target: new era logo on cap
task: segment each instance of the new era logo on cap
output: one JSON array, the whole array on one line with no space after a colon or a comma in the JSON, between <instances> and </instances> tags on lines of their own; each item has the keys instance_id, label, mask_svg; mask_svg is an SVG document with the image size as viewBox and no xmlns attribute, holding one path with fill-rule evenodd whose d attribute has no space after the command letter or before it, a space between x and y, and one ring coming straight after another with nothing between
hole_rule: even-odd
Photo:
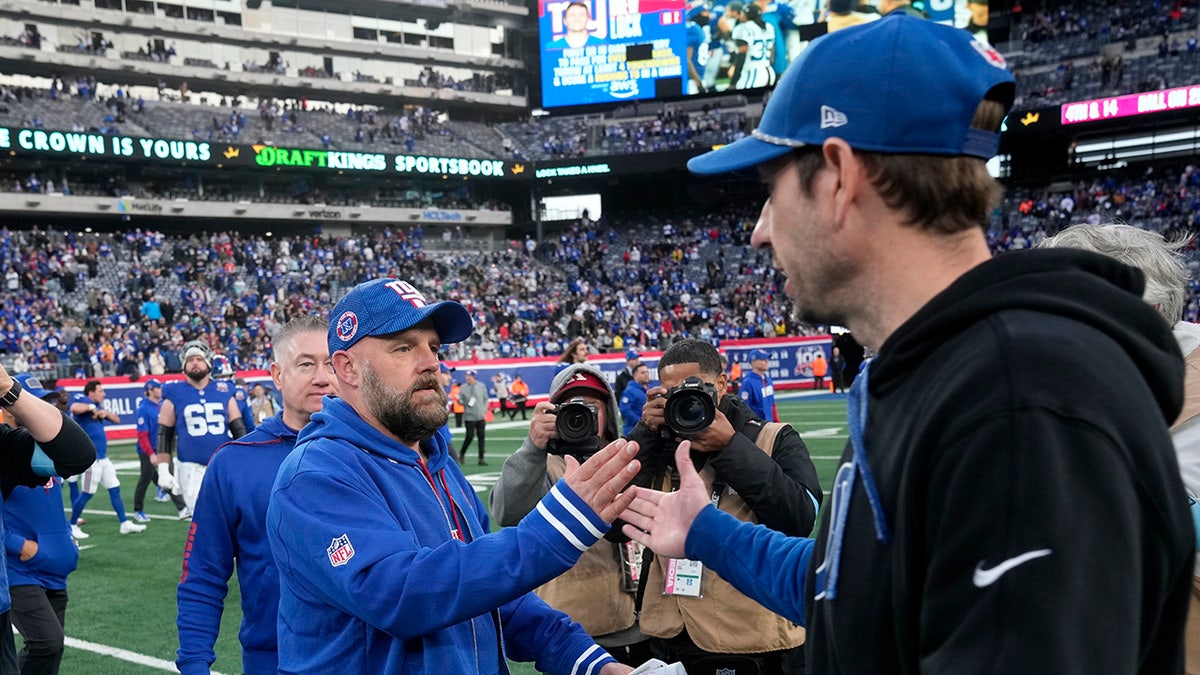
<instances>
[{"instance_id":1,"label":"new era logo on cap","mask_svg":"<svg viewBox=\"0 0 1200 675\"><path fill-rule=\"evenodd\" d=\"M839 127L848 123L848 119L845 114L827 105L822 105L820 109L821 119L820 128Z\"/></svg>"}]
</instances>

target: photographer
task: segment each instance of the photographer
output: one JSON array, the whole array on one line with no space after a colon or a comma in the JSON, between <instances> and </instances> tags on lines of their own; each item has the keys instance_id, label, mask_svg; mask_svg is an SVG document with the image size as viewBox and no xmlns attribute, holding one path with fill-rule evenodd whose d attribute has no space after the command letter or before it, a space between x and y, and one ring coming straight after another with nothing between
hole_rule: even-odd
<instances>
[{"instance_id":1,"label":"photographer","mask_svg":"<svg viewBox=\"0 0 1200 675\"><path fill-rule=\"evenodd\" d=\"M664 352L657 367L661 386L650 389L642 418L627 438L639 442L643 468L634 482L668 492L678 485L673 455L681 429L688 426L693 458L713 502L721 509L747 522L756 522L796 537L811 533L822 494L816 472L803 440L789 425L763 423L737 396L727 395L727 383L719 354L712 345L694 338L679 341ZM681 661L689 673L704 673L732 667L740 673L803 673L804 630L735 590L714 572L690 561L655 558L642 578L641 627L650 638L651 655L669 662ZM668 585L667 580L699 575L698 585ZM712 420L677 419L692 416L701 406L703 402ZM732 617L736 617L736 629L729 630Z\"/></svg>"},{"instance_id":2,"label":"photographer","mask_svg":"<svg viewBox=\"0 0 1200 675\"><path fill-rule=\"evenodd\" d=\"M601 372L585 364L574 364L560 371L551 382L549 402L539 402L534 409L529 434L518 450L506 459L490 498L490 509L496 522L503 526L515 526L539 501L565 472L566 462L562 453L589 454L619 437L616 398ZM602 539L585 552L574 567L536 590L537 595L553 607L568 614L615 658L629 665L639 665L649 657L644 637L636 625L634 595L635 583L623 573L621 561L626 561L630 571L640 571L640 566L623 544ZM564 422L554 412L557 407L567 402L584 403L594 406L595 443L569 447L561 441L557 427ZM578 430L578 425L571 424L571 431Z\"/></svg>"}]
</instances>

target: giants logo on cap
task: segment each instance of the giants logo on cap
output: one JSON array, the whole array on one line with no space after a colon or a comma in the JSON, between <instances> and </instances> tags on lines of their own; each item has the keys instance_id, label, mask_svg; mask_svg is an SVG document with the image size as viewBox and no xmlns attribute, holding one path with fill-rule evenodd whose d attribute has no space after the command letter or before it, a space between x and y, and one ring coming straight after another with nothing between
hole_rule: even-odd
<instances>
[{"instance_id":1,"label":"giants logo on cap","mask_svg":"<svg viewBox=\"0 0 1200 675\"><path fill-rule=\"evenodd\" d=\"M348 310L338 318L335 332L338 338L343 341L348 341L352 339L357 332L358 324L358 320L354 312Z\"/></svg>"},{"instance_id":2,"label":"giants logo on cap","mask_svg":"<svg viewBox=\"0 0 1200 675\"><path fill-rule=\"evenodd\" d=\"M343 566L354 556L355 552L346 534L344 534L339 537L333 539L327 550L328 557L333 567Z\"/></svg>"},{"instance_id":3,"label":"giants logo on cap","mask_svg":"<svg viewBox=\"0 0 1200 675\"><path fill-rule=\"evenodd\" d=\"M411 303L414 307L419 309L426 306L427 302L423 296L417 289L407 282L400 280L394 280L384 285L393 290L403 299Z\"/></svg>"},{"instance_id":4,"label":"giants logo on cap","mask_svg":"<svg viewBox=\"0 0 1200 675\"><path fill-rule=\"evenodd\" d=\"M1003 56L996 50L989 45L983 43L977 40L972 39L970 44L987 62L996 67L1002 69L1008 68L1006 62Z\"/></svg>"}]
</instances>

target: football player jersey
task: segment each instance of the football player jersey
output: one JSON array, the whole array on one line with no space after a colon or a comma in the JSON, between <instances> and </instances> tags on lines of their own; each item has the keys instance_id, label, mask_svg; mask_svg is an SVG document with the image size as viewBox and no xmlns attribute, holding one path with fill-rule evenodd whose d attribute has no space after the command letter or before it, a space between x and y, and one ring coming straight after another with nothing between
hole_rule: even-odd
<instances>
[{"instance_id":1,"label":"football player jersey","mask_svg":"<svg viewBox=\"0 0 1200 675\"><path fill-rule=\"evenodd\" d=\"M177 453L180 461L207 464L214 451L222 444L229 440L227 404L234 395L234 385L228 381L211 379L203 389L198 389L186 381L167 382L163 388L163 399L171 401L174 407L176 420Z\"/></svg>"}]
</instances>

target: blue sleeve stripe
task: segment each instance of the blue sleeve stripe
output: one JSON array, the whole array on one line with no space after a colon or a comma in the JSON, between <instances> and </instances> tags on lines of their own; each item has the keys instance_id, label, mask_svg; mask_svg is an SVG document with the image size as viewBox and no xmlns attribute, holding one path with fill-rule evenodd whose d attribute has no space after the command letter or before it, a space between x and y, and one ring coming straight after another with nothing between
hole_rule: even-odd
<instances>
[{"instance_id":1,"label":"blue sleeve stripe","mask_svg":"<svg viewBox=\"0 0 1200 675\"><path fill-rule=\"evenodd\" d=\"M600 646L594 644L582 654L579 657L572 666L571 675L577 675L582 672L585 675L591 675L598 670L605 661L611 658ZM585 671L580 669L586 667Z\"/></svg>"},{"instance_id":2,"label":"blue sleeve stripe","mask_svg":"<svg viewBox=\"0 0 1200 675\"><path fill-rule=\"evenodd\" d=\"M805 492L810 498L813 504L815 514L819 513L820 507L819 503L817 499L810 490L806 489Z\"/></svg>"},{"instance_id":3,"label":"blue sleeve stripe","mask_svg":"<svg viewBox=\"0 0 1200 675\"><path fill-rule=\"evenodd\" d=\"M553 486L550 491L556 501L560 503L564 509L582 525L597 539L603 537L605 532L594 525L591 521L560 489L560 485L565 486L565 482L561 481Z\"/></svg>"}]
</instances>

